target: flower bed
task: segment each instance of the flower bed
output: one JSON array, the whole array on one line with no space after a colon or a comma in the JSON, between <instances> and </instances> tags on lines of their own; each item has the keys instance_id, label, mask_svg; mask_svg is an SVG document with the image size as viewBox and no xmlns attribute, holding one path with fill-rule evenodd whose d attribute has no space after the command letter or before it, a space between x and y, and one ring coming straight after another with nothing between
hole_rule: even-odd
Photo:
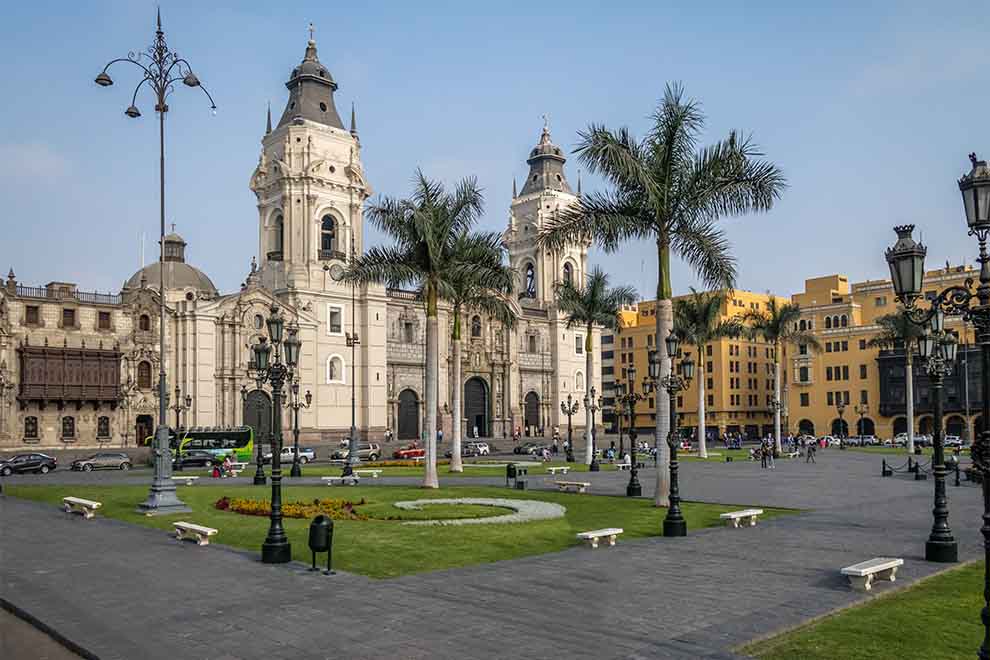
<instances>
[{"instance_id":1,"label":"flower bed","mask_svg":"<svg viewBox=\"0 0 990 660\"><path fill-rule=\"evenodd\" d=\"M355 507L366 503L363 498L358 502L353 502L336 499L316 499L311 502L303 502L293 501L282 503L282 516L288 518L310 518L321 514L326 515L335 520L368 520L367 516L356 511ZM271 505L269 500L252 500L241 498L229 498L225 496L216 501L214 507L219 510L230 511L244 515L263 516L269 516L271 512Z\"/></svg>"},{"instance_id":2,"label":"flower bed","mask_svg":"<svg viewBox=\"0 0 990 660\"><path fill-rule=\"evenodd\" d=\"M356 466L358 469L365 468L409 467L424 467L425 459L419 461L409 460L383 460L372 462L366 462ZM446 465L450 463L449 459L439 459L436 465Z\"/></svg>"},{"instance_id":3,"label":"flower bed","mask_svg":"<svg viewBox=\"0 0 990 660\"><path fill-rule=\"evenodd\" d=\"M534 500L523 500L500 498L443 498L441 499L425 499L395 502L392 506L405 510L421 510L424 506L448 504L458 504L501 507L511 509L514 513L505 515L476 518L466 518L434 520L409 521L402 523L408 525L440 525L499 524L516 523L563 518L567 509L559 504Z\"/></svg>"}]
</instances>

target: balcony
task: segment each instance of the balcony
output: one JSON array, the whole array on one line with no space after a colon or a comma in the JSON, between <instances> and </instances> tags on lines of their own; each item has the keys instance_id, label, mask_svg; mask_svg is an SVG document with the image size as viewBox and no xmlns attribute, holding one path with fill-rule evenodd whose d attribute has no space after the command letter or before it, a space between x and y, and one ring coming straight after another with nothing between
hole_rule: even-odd
<instances>
[{"instance_id":1,"label":"balcony","mask_svg":"<svg viewBox=\"0 0 990 660\"><path fill-rule=\"evenodd\" d=\"M266 256L267 260L271 262L272 261L283 261L283 253L280 249L276 251L269 251Z\"/></svg>"},{"instance_id":2,"label":"balcony","mask_svg":"<svg viewBox=\"0 0 990 660\"><path fill-rule=\"evenodd\" d=\"M120 294L107 294L92 292L80 292L73 289L48 287L33 287L17 285L16 290L16 296L23 298L38 299L52 301L67 301L100 305L120 305L122 301Z\"/></svg>"},{"instance_id":3,"label":"balcony","mask_svg":"<svg viewBox=\"0 0 990 660\"><path fill-rule=\"evenodd\" d=\"M346 262L347 256L344 252L337 250L319 250L319 260L324 261L338 260Z\"/></svg>"}]
</instances>

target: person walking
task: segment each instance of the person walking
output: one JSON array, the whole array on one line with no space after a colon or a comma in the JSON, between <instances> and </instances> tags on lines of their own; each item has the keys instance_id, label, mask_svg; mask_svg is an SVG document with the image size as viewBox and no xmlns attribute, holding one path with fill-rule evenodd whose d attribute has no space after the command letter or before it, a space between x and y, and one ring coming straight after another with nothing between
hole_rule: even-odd
<instances>
[{"instance_id":1,"label":"person walking","mask_svg":"<svg viewBox=\"0 0 990 660\"><path fill-rule=\"evenodd\" d=\"M766 440L762 440L760 447L761 468L765 469L768 465L767 455L768 451Z\"/></svg>"},{"instance_id":2,"label":"person walking","mask_svg":"<svg viewBox=\"0 0 990 660\"><path fill-rule=\"evenodd\" d=\"M812 442L808 442L806 449L806 463L816 463L815 456L817 449L817 444Z\"/></svg>"},{"instance_id":3,"label":"person walking","mask_svg":"<svg viewBox=\"0 0 990 660\"><path fill-rule=\"evenodd\" d=\"M769 469L774 470L775 468L775 443L768 441L767 446L767 460Z\"/></svg>"}]
</instances>

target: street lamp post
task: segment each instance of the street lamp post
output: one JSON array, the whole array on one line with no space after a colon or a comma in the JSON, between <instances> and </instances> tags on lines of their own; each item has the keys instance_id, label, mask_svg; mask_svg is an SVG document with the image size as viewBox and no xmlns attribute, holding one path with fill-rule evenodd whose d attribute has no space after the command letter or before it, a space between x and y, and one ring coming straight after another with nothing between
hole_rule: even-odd
<instances>
[{"instance_id":1,"label":"street lamp post","mask_svg":"<svg viewBox=\"0 0 990 660\"><path fill-rule=\"evenodd\" d=\"M854 407L854 411L859 417L857 428L857 436L860 436L860 442L863 442L862 438L865 434L864 418L869 411L868 405L864 403L865 404L859 404Z\"/></svg>"},{"instance_id":2,"label":"street lamp post","mask_svg":"<svg viewBox=\"0 0 990 660\"><path fill-rule=\"evenodd\" d=\"M770 418L776 418L777 413L782 409L783 405L781 401L774 396L770 401L769 408Z\"/></svg>"},{"instance_id":3,"label":"street lamp post","mask_svg":"<svg viewBox=\"0 0 990 660\"><path fill-rule=\"evenodd\" d=\"M574 462L573 449L572 426L572 416L578 412L579 408L579 403L573 400L572 395L568 393L566 402L562 401L560 405L562 413L567 416L568 422L567 449L566 455L567 462Z\"/></svg>"},{"instance_id":4,"label":"street lamp post","mask_svg":"<svg viewBox=\"0 0 990 660\"><path fill-rule=\"evenodd\" d=\"M267 479L264 471L263 446L263 438L255 437L256 445L256 472L253 479L253 485L266 485ZM261 413L263 408L262 401L255 401L253 406L256 412L256 424L255 429L260 432L262 425ZM246 385L242 385L241 393L243 403L247 403L249 396ZM262 379L255 377L257 390L261 390L263 383Z\"/></svg>"},{"instance_id":5,"label":"street lamp post","mask_svg":"<svg viewBox=\"0 0 990 660\"><path fill-rule=\"evenodd\" d=\"M630 443L630 477L627 487L627 497L637 497L642 495L642 488L638 478L636 438L637 434L634 423L635 417L635 404L640 400L644 399L646 395L635 392L635 384L636 370L635 366L630 366L627 370L628 386L621 385L621 393L617 400L625 410L630 420L628 432ZM644 379L644 387L647 380Z\"/></svg>"},{"instance_id":6,"label":"street lamp post","mask_svg":"<svg viewBox=\"0 0 990 660\"><path fill-rule=\"evenodd\" d=\"M291 397L286 400L286 407L290 408L293 412L293 439L294 453L292 465L290 472L290 477L302 477L299 455L299 412L300 408L309 408L312 401L312 395L311 391L307 390L304 396L304 401L300 400L300 389L298 379L294 379L290 387ZM297 333L299 329L295 329Z\"/></svg>"},{"instance_id":7,"label":"street lamp post","mask_svg":"<svg viewBox=\"0 0 990 660\"><path fill-rule=\"evenodd\" d=\"M845 449L845 436L844 429L845 431L844 413L846 406L842 397L841 393L837 393L838 398L836 401L835 406L840 422L838 429L839 443L840 449Z\"/></svg>"},{"instance_id":8,"label":"street lamp post","mask_svg":"<svg viewBox=\"0 0 990 660\"><path fill-rule=\"evenodd\" d=\"M165 256L165 171L164 138L165 115L169 109L167 101L175 88L174 83L180 82L189 87L200 87L207 97L215 114L216 106L208 91L203 87L188 62L169 49L162 29L159 9L154 43L146 51L129 53L127 57L111 60L94 80L100 87L109 87L114 83L107 71L114 64L120 62L130 63L140 68L143 74L132 96L132 101L124 113L132 119L142 116L136 105L137 94L145 83L153 93L159 120L160 187L159 320L160 347L159 360L160 369L158 386L159 416L153 450L155 473L148 497L139 507L139 511L150 515L190 511L176 496L175 485L171 478L172 465L166 414L167 387L165 369Z\"/></svg>"},{"instance_id":9,"label":"street lamp post","mask_svg":"<svg viewBox=\"0 0 990 660\"><path fill-rule=\"evenodd\" d=\"M282 431L282 389L285 382L293 379L298 361L301 344L295 328L289 328L288 337L283 340L284 319L277 305L272 305L266 323L269 337L260 337L259 343L254 346L255 363L258 381L262 383L267 381L271 387L273 399L273 435L271 480L272 484L270 526L262 548L262 562L275 564L289 562L291 558L291 547L283 528L281 504L281 463L280 456L283 442Z\"/></svg>"},{"instance_id":10,"label":"street lamp post","mask_svg":"<svg viewBox=\"0 0 990 660\"><path fill-rule=\"evenodd\" d=\"M670 503L663 524L663 536L687 536L687 523L679 507L681 499L679 493L677 449L677 408L676 404L677 394L687 388L694 375L694 363L687 354L676 369L672 368L670 374L657 380L660 370L659 357L655 351L650 351L650 377L645 381L654 391L657 383L668 392L670 409L670 431L667 440L670 451ZM671 356L672 364L677 355L679 344L679 338L673 330L665 340L667 354Z\"/></svg>"},{"instance_id":11,"label":"street lamp post","mask_svg":"<svg viewBox=\"0 0 990 660\"><path fill-rule=\"evenodd\" d=\"M175 471L182 471L183 467L181 453L181 438L179 437L180 419L180 414L191 408L192 403L192 399L190 395L182 397L180 388L177 383L174 390L175 403L167 407L175 412L175 434L177 442L176 449Z\"/></svg>"},{"instance_id":12,"label":"street lamp post","mask_svg":"<svg viewBox=\"0 0 990 660\"><path fill-rule=\"evenodd\" d=\"M360 343L359 335L356 331L356 282L351 279L351 331L345 334L346 346L351 349L351 423L348 441L348 454L346 462L342 470L342 476L352 476L355 465L359 464L358 449L358 440L356 426L356 373L355 364L357 347ZM337 282L342 282L345 278L345 269L338 264L329 268L331 279ZM349 259L352 266L357 257L354 237L352 233L350 244L350 252Z\"/></svg>"},{"instance_id":13,"label":"street lamp post","mask_svg":"<svg viewBox=\"0 0 990 660\"><path fill-rule=\"evenodd\" d=\"M589 467L589 472L595 472L600 471L600 466L597 455L595 427L595 413L601 409L601 399L596 397L596 388L592 386L589 392L589 396L586 396L584 400L586 410L591 413L591 428L587 430L590 435L592 454L592 461Z\"/></svg>"}]
</instances>

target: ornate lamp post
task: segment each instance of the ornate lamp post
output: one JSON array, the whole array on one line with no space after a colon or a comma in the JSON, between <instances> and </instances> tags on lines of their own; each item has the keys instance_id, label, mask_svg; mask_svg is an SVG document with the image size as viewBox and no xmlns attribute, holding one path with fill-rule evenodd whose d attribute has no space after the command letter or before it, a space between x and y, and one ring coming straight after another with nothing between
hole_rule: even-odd
<instances>
[{"instance_id":1,"label":"ornate lamp post","mask_svg":"<svg viewBox=\"0 0 990 660\"><path fill-rule=\"evenodd\" d=\"M253 485L264 485L268 482L264 471L263 446L263 439L259 437L256 440L256 471L253 481ZM257 414L256 418L257 420L255 428L260 431L261 427L261 413L263 406L261 401L256 401L253 406ZM242 400L246 405L249 394L245 385L242 385L241 392ZM258 391L262 388L263 382L260 378L256 377L256 384Z\"/></svg>"},{"instance_id":2,"label":"ornate lamp post","mask_svg":"<svg viewBox=\"0 0 990 660\"><path fill-rule=\"evenodd\" d=\"M165 339L165 287L164 283L165 191L164 131L165 115L169 109L167 100L175 89L174 84L179 82L189 87L200 87L207 97L215 114L216 107L210 94L201 84L188 62L169 49L162 29L159 9L154 43L145 52L130 52L127 57L111 60L94 80L100 87L109 87L114 83L107 71L114 64L120 62L130 63L140 68L143 75L133 92L131 105L123 113L132 119L142 116L136 105L136 95L145 84L154 93L155 109L159 116L160 190L160 216L159 293L160 367L158 388L159 416L153 450L155 473L148 497L139 507L139 511L147 514L170 513L190 510L177 497L171 474L172 465L166 414L167 387L164 363L166 354Z\"/></svg>"},{"instance_id":3,"label":"ornate lamp post","mask_svg":"<svg viewBox=\"0 0 990 660\"><path fill-rule=\"evenodd\" d=\"M601 409L601 399L596 397L596 389L593 385L589 390L589 395L584 398L585 407L587 411L591 413L591 428L587 431L590 435L592 451L592 461L589 467L589 471L593 472L600 471L600 466L597 455L595 427L595 413Z\"/></svg>"},{"instance_id":4,"label":"ornate lamp post","mask_svg":"<svg viewBox=\"0 0 990 660\"><path fill-rule=\"evenodd\" d=\"M180 388L177 384L174 391L175 403L171 405L167 405L167 408L175 412L175 434L177 442L175 468L176 471L182 471L183 467L180 450L181 440L179 436L180 420L180 415L191 407L192 403L192 399L190 395L182 397Z\"/></svg>"},{"instance_id":5,"label":"ornate lamp post","mask_svg":"<svg viewBox=\"0 0 990 660\"><path fill-rule=\"evenodd\" d=\"M300 408L309 408L312 401L312 395L311 391L307 390L304 397L304 402L300 400L300 389L298 379L292 381L290 389L291 397L286 400L286 407L293 410L293 439L294 453L292 465L290 472L290 477L302 477L299 455L299 412Z\"/></svg>"},{"instance_id":6,"label":"ornate lamp post","mask_svg":"<svg viewBox=\"0 0 990 660\"><path fill-rule=\"evenodd\" d=\"M285 563L291 560L291 547L282 525L281 496L281 465L280 456L283 442L281 413L282 401L282 389L285 382L293 379L300 351L301 343L294 328L289 328L288 337L283 340L284 319L279 308L273 304L266 322L270 343L264 337L253 347L258 381L269 383L272 391L274 412L272 435L273 439L271 480L272 485L270 525L267 536L262 546L262 562L267 563Z\"/></svg>"},{"instance_id":7,"label":"ornate lamp post","mask_svg":"<svg viewBox=\"0 0 990 660\"><path fill-rule=\"evenodd\" d=\"M667 439L671 454L670 461L670 505L663 523L663 536L687 536L687 525L679 506L681 499L679 495L677 448L677 394L687 388L694 375L694 363L686 354L685 357L671 373L659 380L659 385L668 392L670 403L670 432ZM665 340L667 355L677 356L680 338L672 331ZM659 375L659 357L655 351L650 351L650 363L651 378L648 382L653 389L656 382L654 374Z\"/></svg>"},{"instance_id":8,"label":"ornate lamp post","mask_svg":"<svg viewBox=\"0 0 990 660\"><path fill-rule=\"evenodd\" d=\"M118 399L118 401L124 411L124 422L122 425L122 437L123 441L122 446L126 447L128 442L129 434L130 415L131 403L135 390L137 389L136 384L129 375L126 383L121 387Z\"/></svg>"},{"instance_id":9,"label":"ornate lamp post","mask_svg":"<svg viewBox=\"0 0 990 660\"><path fill-rule=\"evenodd\" d=\"M574 462L573 449L572 426L572 416L578 412L580 403L572 400L572 395L568 393L566 402L562 401L560 405L562 414L566 415L568 420L567 443L567 454L566 458L568 462Z\"/></svg>"},{"instance_id":10,"label":"ornate lamp post","mask_svg":"<svg viewBox=\"0 0 990 660\"><path fill-rule=\"evenodd\" d=\"M844 413L846 405L841 397L836 401L835 406L840 422L838 430L840 449L845 449L845 436L844 429L845 431Z\"/></svg>"},{"instance_id":11,"label":"ornate lamp post","mask_svg":"<svg viewBox=\"0 0 990 660\"><path fill-rule=\"evenodd\" d=\"M627 497L637 497L642 495L642 488L638 478L636 446L637 433L635 429L635 404L640 400L644 399L646 395L635 392L635 384L636 370L635 366L630 366L627 370L628 386L622 385L621 394L616 400L622 404L629 418L628 433L630 441L630 479L627 485ZM644 379L644 387L647 380Z\"/></svg>"},{"instance_id":12,"label":"ornate lamp post","mask_svg":"<svg viewBox=\"0 0 990 660\"><path fill-rule=\"evenodd\" d=\"M860 436L862 443L862 438L865 434L864 429L864 419L869 410L868 404L859 404L854 407L854 411L859 417L857 429L857 435Z\"/></svg>"},{"instance_id":13,"label":"ornate lamp post","mask_svg":"<svg viewBox=\"0 0 990 660\"><path fill-rule=\"evenodd\" d=\"M356 350L360 342L359 336L356 330L356 315L355 311L356 289L355 281L351 281L351 331L345 334L346 344L351 350L351 424L348 441L348 457L342 471L342 476L351 476L355 465L359 464L358 449L358 440L356 426L356 389L355 370ZM344 281L345 272L342 266L336 264L330 268L331 279L337 282ZM352 234L350 244L350 260L352 264L357 257L354 238Z\"/></svg>"}]
</instances>

